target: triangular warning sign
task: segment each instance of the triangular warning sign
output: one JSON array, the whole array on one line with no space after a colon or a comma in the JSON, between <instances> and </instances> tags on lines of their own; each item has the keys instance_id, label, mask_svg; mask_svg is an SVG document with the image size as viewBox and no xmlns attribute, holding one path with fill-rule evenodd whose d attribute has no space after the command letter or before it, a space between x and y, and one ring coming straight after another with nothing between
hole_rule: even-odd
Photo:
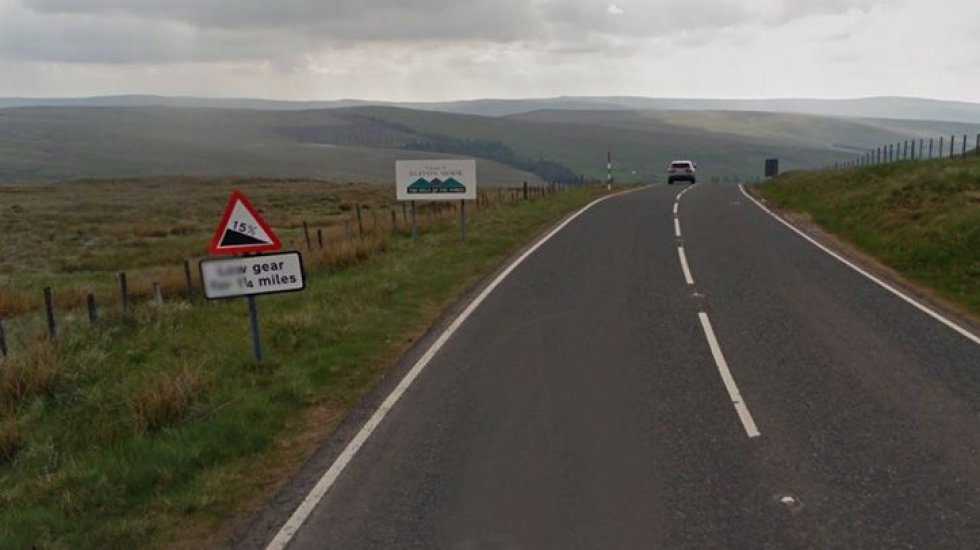
<instances>
[{"instance_id":1,"label":"triangular warning sign","mask_svg":"<svg viewBox=\"0 0 980 550\"><path fill-rule=\"evenodd\" d=\"M210 254L233 254L277 250L281 248L281 242L257 212L242 192L236 190L232 192L218 225L212 237L209 247Z\"/></svg>"}]
</instances>

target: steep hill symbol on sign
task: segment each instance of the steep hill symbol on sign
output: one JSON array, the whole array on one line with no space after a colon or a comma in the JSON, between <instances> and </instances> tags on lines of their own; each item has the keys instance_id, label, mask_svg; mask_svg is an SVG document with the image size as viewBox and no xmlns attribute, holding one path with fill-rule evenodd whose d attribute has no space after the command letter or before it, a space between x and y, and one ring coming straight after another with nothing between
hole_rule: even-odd
<instances>
[{"instance_id":1,"label":"steep hill symbol on sign","mask_svg":"<svg viewBox=\"0 0 980 550\"><path fill-rule=\"evenodd\" d=\"M233 254L277 250L282 247L279 240L241 191L234 191L230 197L220 221L210 242L209 251L213 254Z\"/></svg>"}]
</instances>

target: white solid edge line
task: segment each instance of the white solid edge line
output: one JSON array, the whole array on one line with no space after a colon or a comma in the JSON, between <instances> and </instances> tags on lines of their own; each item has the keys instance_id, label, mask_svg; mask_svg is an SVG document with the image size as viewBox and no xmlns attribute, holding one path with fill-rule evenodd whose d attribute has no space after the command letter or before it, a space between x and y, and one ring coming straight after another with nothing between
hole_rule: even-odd
<instances>
[{"instance_id":1,"label":"white solid edge line","mask_svg":"<svg viewBox=\"0 0 980 550\"><path fill-rule=\"evenodd\" d=\"M597 204L611 198L619 196L642 189L642 187L596 199L573 214L556 227L515 260L478 294L441 334L418 360L344 449L267 546L266 550L281 550L287 546L320 501L327 493L357 452L426 366L457 330L496 287L528 257L576 218Z\"/></svg>"},{"instance_id":2,"label":"white solid edge line","mask_svg":"<svg viewBox=\"0 0 980 550\"><path fill-rule=\"evenodd\" d=\"M681 232L679 220L680 219L676 218L674 219L675 235L675 236L679 238L681 237Z\"/></svg>"},{"instance_id":3,"label":"white solid edge line","mask_svg":"<svg viewBox=\"0 0 980 550\"><path fill-rule=\"evenodd\" d=\"M707 314L699 311L699 318L718 370L748 437L755 438L761 435L744 400L741 395L725 359Z\"/></svg>"},{"instance_id":4,"label":"white solid edge line","mask_svg":"<svg viewBox=\"0 0 980 550\"><path fill-rule=\"evenodd\" d=\"M683 247L678 247L678 253L684 276L685 280L688 285L694 285L694 283L690 268L686 258L686 255Z\"/></svg>"},{"instance_id":5,"label":"white solid edge line","mask_svg":"<svg viewBox=\"0 0 980 550\"><path fill-rule=\"evenodd\" d=\"M739 187L742 193L766 213L818 248L867 278L914 307L980 346L980 336L976 335L925 305L910 297L817 241L777 215L770 209L753 197L745 189L740 183Z\"/></svg>"},{"instance_id":6,"label":"white solid edge line","mask_svg":"<svg viewBox=\"0 0 980 550\"><path fill-rule=\"evenodd\" d=\"M677 203L676 201L673 206L673 213L675 216L676 217L678 213L679 205L678 201Z\"/></svg>"}]
</instances>

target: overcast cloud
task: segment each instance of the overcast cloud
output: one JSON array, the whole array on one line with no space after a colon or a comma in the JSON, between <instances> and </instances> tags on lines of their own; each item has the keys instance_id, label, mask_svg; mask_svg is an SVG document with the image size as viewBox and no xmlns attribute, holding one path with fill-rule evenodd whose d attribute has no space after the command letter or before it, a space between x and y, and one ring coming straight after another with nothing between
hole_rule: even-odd
<instances>
[{"instance_id":1,"label":"overcast cloud","mask_svg":"<svg viewBox=\"0 0 980 550\"><path fill-rule=\"evenodd\" d=\"M566 95L632 95L698 97L851 97L875 95L907 95L980 101L980 3L976 0L281 0L0 0L0 95L65 96L137 93L306 99L359 98L397 100L440 100L485 97L521 97Z\"/></svg>"}]
</instances>

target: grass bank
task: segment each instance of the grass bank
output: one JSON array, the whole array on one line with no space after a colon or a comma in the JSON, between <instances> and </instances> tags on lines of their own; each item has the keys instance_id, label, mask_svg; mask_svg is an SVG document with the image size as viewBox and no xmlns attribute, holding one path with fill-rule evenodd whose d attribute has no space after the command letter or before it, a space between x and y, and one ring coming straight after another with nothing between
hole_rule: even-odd
<instances>
[{"instance_id":1,"label":"grass bank","mask_svg":"<svg viewBox=\"0 0 980 550\"><path fill-rule=\"evenodd\" d=\"M394 232L370 252L343 262L313 263L305 292L258 298L266 362L257 366L250 357L244 301L234 300L204 304L175 299L161 305L143 302L127 315L110 316L95 330L79 323L48 344L41 323L24 321L22 345L0 364L0 548L199 547L218 544L229 534L229 521L256 511L355 402L455 299L523 242L564 215L604 192L600 188L580 188L528 200L485 207L471 217L466 242L461 242L452 216L432 218L417 242ZM219 209L191 222L206 228ZM276 210L268 207L267 218L275 230ZM181 234L161 238L185 246ZM272 189L269 203L248 194L255 205L271 204Z\"/></svg>"},{"instance_id":2,"label":"grass bank","mask_svg":"<svg viewBox=\"0 0 980 550\"><path fill-rule=\"evenodd\" d=\"M834 172L795 172L782 175L758 186L759 191L771 202L783 208L808 215L820 226L852 243L914 281L933 289L941 296L980 317L980 157L926 161L907 161L881 166L866 167Z\"/></svg>"}]
</instances>

